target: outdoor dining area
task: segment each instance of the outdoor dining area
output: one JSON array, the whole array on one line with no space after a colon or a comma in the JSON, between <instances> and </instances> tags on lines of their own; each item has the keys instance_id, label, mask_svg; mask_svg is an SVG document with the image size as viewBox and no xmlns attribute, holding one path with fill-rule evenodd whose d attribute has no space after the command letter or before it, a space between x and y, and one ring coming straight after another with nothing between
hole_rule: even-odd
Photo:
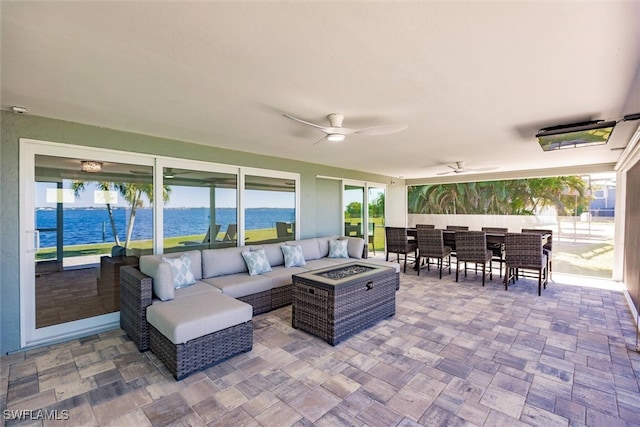
<instances>
[{"instance_id":1,"label":"outdoor dining area","mask_svg":"<svg viewBox=\"0 0 640 427\"><path fill-rule=\"evenodd\" d=\"M538 296L545 289L552 271L552 230L527 228L522 229L518 232L510 232L508 228L498 227L483 227L479 230L469 230L469 226L447 225L445 229L437 229L433 224L416 224L416 227L385 227L386 247L386 260L389 261L389 254L396 254L397 262L403 261L403 272L407 272L407 262L412 261L414 270L419 274L424 267L430 272L432 264L438 271L440 280L445 266L451 274L452 261L455 261L456 283L462 271L467 278L467 263L473 264L475 273L482 273L482 286L485 286L486 275L493 281L494 267L502 280L506 290L520 278L532 276L538 279Z\"/></svg>"}]
</instances>

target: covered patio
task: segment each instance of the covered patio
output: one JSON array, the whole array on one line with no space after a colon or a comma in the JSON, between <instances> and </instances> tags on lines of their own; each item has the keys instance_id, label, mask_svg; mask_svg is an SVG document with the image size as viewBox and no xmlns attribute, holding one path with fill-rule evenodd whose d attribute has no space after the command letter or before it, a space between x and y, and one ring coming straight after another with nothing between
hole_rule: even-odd
<instances>
[{"instance_id":1,"label":"covered patio","mask_svg":"<svg viewBox=\"0 0 640 427\"><path fill-rule=\"evenodd\" d=\"M417 275L412 271L401 275L396 315L334 347L315 337L291 328L291 307L255 317L254 349L177 383L151 352L140 353L120 329L80 339L2 357L2 404L9 410L46 410L69 415L65 425L171 425L177 422L193 425L404 425L532 425L555 426L580 425L638 425L640 421L640 355L636 351L635 323L621 290L615 283L557 275L539 298L533 281L520 281L506 292L498 279L481 288L479 276L472 275L456 284L450 274L439 280L434 270ZM21 423L6 420L7 426Z\"/></svg>"}]
</instances>

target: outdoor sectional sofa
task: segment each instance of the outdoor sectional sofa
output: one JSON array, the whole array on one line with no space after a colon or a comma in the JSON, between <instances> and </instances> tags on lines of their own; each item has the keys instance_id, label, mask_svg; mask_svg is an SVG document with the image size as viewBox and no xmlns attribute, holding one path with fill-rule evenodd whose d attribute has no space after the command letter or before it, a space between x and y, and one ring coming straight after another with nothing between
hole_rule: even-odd
<instances>
[{"instance_id":1,"label":"outdoor sectional sofa","mask_svg":"<svg viewBox=\"0 0 640 427\"><path fill-rule=\"evenodd\" d=\"M307 239L269 244L227 248L198 250L160 255L147 255L140 257L139 267L127 266L120 268L120 324L141 352L150 349L178 379L242 352L250 351L253 343L252 316L292 304L292 275L358 260L365 262L388 265L396 267L396 290L399 286L399 265L375 259L367 259L367 246L363 238L347 237L339 238L334 236ZM176 289L171 260L187 256L195 284ZM263 249L271 271L251 275L242 252L255 252ZM304 258L303 265L286 267L282 246L300 246ZM347 240L348 257L330 257L330 240Z\"/></svg>"}]
</instances>

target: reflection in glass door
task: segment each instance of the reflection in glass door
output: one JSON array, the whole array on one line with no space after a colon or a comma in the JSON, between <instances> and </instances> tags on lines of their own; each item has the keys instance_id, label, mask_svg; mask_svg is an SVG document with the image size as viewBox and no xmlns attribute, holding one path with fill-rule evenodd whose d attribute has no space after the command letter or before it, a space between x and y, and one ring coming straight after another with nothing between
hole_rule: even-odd
<instances>
[{"instance_id":1,"label":"reflection in glass door","mask_svg":"<svg viewBox=\"0 0 640 427\"><path fill-rule=\"evenodd\" d=\"M350 236L363 237L364 217L364 212L363 207L365 204L364 195L365 195L363 186L345 184L344 189L343 201L344 207L344 236Z\"/></svg>"},{"instance_id":2,"label":"reflection in glass door","mask_svg":"<svg viewBox=\"0 0 640 427\"><path fill-rule=\"evenodd\" d=\"M149 166L109 163L43 155L35 155L35 226L38 243L35 254L35 321L37 329L119 311L119 268L126 264L137 264L138 256L152 248L152 210L149 201L152 197L152 170Z\"/></svg>"},{"instance_id":3,"label":"reflection in glass door","mask_svg":"<svg viewBox=\"0 0 640 427\"><path fill-rule=\"evenodd\" d=\"M378 252L384 253L385 247L385 189L384 185L373 185L353 183L345 183L343 193L344 236L348 236L364 238L368 244L368 253L375 256ZM368 209L362 209L365 205Z\"/></svg>"},{"instance_id":4,"label":"reflection in glass door","mask_svg":"<svg viewBox=\"0 0 640 427\"><path fill-rule=\"evenodd\" d=\"M163 222L163 252L176 252L194 249L209 249L233 246L237 246L237 175L233 174L187 169L164 167L163 172L164 195Z\"/></svg>"},{"instance_id":5,"label":"reflection in glass door","mask_svg":"<svg viewBox=\"0 0 640 427\"><path fill-rule=\"evenodd\" d=\"M376 252L380 252L384 253L385 249L385 188L369 186L368 189L368 216L367 220L368 228L368 238L369 252L376 256Z\"/></svg>"},{"instance_id":6,"label":"reflection in glass door","mask_svg":"<svg viewBox=\"0 0 640 427\"><path fill-rule=\"evenodd\" d=\"M119 268L129 264L137 265L139 255L153 249L152 166L72 157L84 150L76 148L59 150L52 146L37 147L26 144L24 165L32 172L22 176L24 197L22 229L25 236L21 258L25 280L21 284L24 331L23 345L30 345L58 337L95 329L117 322L120 307L119 284ZM96 156L93 151L84 154ZM63 157L72 151L73 156ZM63 155L50 155L59 152Z\"/></svg>"},{"instance_id":7,"label":"reflection in glass door","mask_svg":"<svg viewBox=\"0 0 640 427\"><path fill-rule=\"evenodd\" d=\"M296 232L296 180L292 178L285 178L265 176L245 175L244 200L244 230L245 244L260 244L281 242L295 240Z\"/></svg>"}]
</instances>

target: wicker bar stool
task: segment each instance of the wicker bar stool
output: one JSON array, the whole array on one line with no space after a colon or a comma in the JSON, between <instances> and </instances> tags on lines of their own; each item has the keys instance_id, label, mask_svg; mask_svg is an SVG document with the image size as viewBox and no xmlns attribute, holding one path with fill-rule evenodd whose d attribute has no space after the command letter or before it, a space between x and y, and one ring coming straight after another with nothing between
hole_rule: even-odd
<instances>
[{"instance_id":1,"label":"wicker bar stool","mask_svg":"<svg viewBox=\"0 0 640 427\"><path fill-rule=\"evenodd\" d=\"M522 229L521 232L524 233L548 234L549 236L545 245L543 245L543 250L547 256L548 264L548 270L549 278L551 278L552 272L552 244L553 230L547 229L532 229L526 228L528 229Z\"/></svg>"},{"instance_id":2,"label":"wicker bar stool","mask_svg":"<svg viewBox=\"0 0 640 427\"><path fill-rule=\"evenodd\" d=\"M457 257L456 282L458 281L460 263L464 261L464 269L465 277L467 277L467 262L475 263L477 268L478 263L482 265L482 286L485 286L485 276L487 264L489 267L489 276L492 281L491 260L494 254L487 249L486 234L484 231L455 231Z\"/></svg>"},{"instance_id":3,"label":"wicker bar stool","mask_svg":"<svg viewBox=\"0 0 640 427\"><path fill-rule=\"evenodd\" d=\"M434 258L438 260L437 265L439 269L439 278L442 279L442 273L444 258L448 258L449 273L451 273L451 248L447 246L444 246L444 241L442 229L417 228L417 238L418 254L417 271L420 276L420 262L423 258L427 258L427 267L429 271L430 266L429 259Z\"/></svg>"},{"instance_id":4,"label":"wicker bar stool","mask_svg":"<svg viewBox=\"0 0 640 427\"><path fill-rule=\"evenodd\" d=\"M493 255L492 261L497 261L499 264L499 277L502 277L502 269L504 261L504 243L488 243L487 248L492 251ZM484 231L487 233L507 233L509 228L499 227L482 227L482 231Z\"/></svg>"},{"instance_id":5,"label":"wicker bar stool","mask_svg":"<svg viewBox=\"0 0 640 427\"><path fill-rule=\"evenodd\" d=\"M538 294L540 297L542 287L546 288L548 281L548 258L543 249L542 241L539 233L507 233L505 237L506 271L504 280L505 286L505 290L507 290L510 282L514 283L519 277L520 270L533 270L537 272L538 284Z\"/></svg>"},{"instance_id":6,"label":"wicker bar stool","mask_svg":"<svg viewBox=\"0 0 640 427\"><path fill-rule=\"evenodd\" d=\"M435 229L435 225L431 224L416 224L416 229Z\"/></svg>"},{"instance_id":7,"label":"wicker bar stool","mask_svg":"<svg viewBox=\"0 0 640 427\"><path fill-rule=\"evenodd\" d=\"M407 229L403 227L385 227L386 243L386 261L389 261L389 253L396 253L398 264L400 261L400 254L404 254L404 273L406 273L407 258L409 257L409 254L413 253L414 260L416 259L417 245L415 240L409 240L407 234Z\"/></svg>"},{"instance_id":8,"label":"wicker bar stool","mask_svg":"<svg viewBox=\"0 0 640 427\"><path fill-rule=\"evenodd\" d=\"M468 231L470 227L466 226L452 225L447 225L445 230L452 231ZM452 242L448 242L452 250L452 255L456 257L456 261L457 263L457 255L455 238Z\"/></svg>"}]
</instances>

